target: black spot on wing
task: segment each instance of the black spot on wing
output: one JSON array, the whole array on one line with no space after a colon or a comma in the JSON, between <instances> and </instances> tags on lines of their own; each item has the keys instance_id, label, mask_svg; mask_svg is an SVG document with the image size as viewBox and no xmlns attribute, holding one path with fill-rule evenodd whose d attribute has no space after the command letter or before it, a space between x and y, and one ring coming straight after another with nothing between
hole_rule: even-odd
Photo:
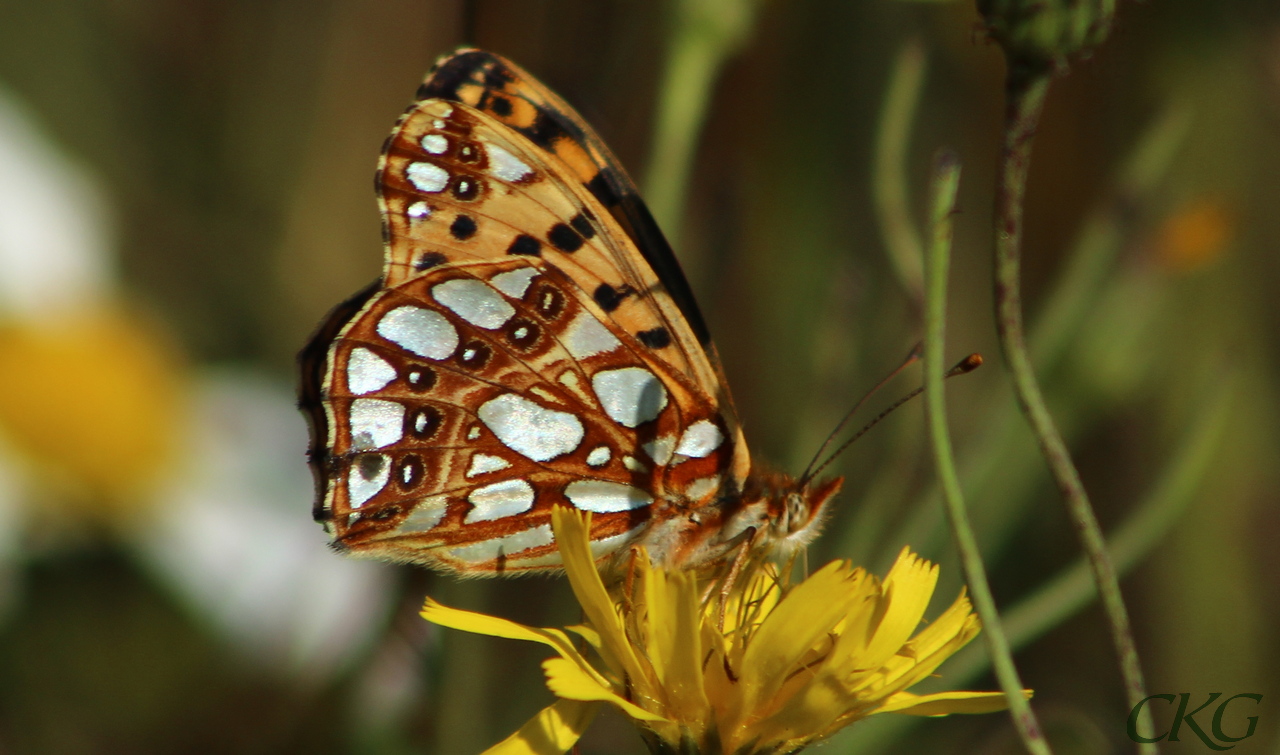
<instances>
[{"instance_id":1,"label":"black spot on wing","mask_svg":"<svg viewBox=\"0 0 1280 755\"><path fill-rule=\"evenodd\" d=\"M575 252L583 246L584 240L580 234L568 225L561 223L556 223L548 232L548 241L559 250L569 253Z\"/></svg>"},{"instance_id":2,"label":"black spot on wing","mask_svg":"<svg viewBox=\"0 0 1280 755\"><path fill-rule=\"evenodd\" d=\"M570 225L583 239L590 239L594 237L595 233L595 229L587 216L586 211L579 213L571 219Z\"/></svg>"},{"instance_id":3,"label":"black spot on wing","mask_svg":"<svg viewBox=\"0 0 1280 755\"><path fill-rule=\"evenodd\" d=\"M664 327L660 326L649 330L639 331L636 335L642 344L652 349L660 349L669 346L671 342L671 337L669 331Z\"/></svg>"},{"instance_id":4,"label":"black spot on wing","mask_svg":"<svg viewBox=\"0 0 1280 755\"><path fill-rule=\"evenodd\" d=\"M507 250L507 254L520 255L538 256L541 252L541 243L538 239L526 234L521 234L514 239Z\"/></svg>"},{"instance_id":5,"label":"black spot on wing","mask_svg":"<svg viewBox=\"0 0 1280 755\"><path fill-rule=\"evenodd\" d=\"M539 107L533 126L516 129L535 143L547 150L554 151L554 143L558 140L564 138L571 138L571 134L556 116Z\"/></svg>"},{"instance_id":6,"label":"black spot on wing","mask_svg":"<svg viewBox=\"0 0 1280 755\"><path fill-rule=\"evenodd\" d=\"M617 206L620 201L619 197L614 191L606 175L607 170L601 169L592 180L584 184L585 188L605 206L611 208Z\"/></svg>"},{"instance_id":7,"label":"black spot on wing","mask_svg":"<svg viewBox=\"0 0 1280 755\"><path fill-rule=\"evenodd\" d=\"M627 285L616 288L607 283L601 283L592 294L593 298L598 305L607 312L611 312L617 309L625 298L635 292Z\"/></svg>"},{"instance_id":8,"label":"black spot on wing","mask_svg":"<svg viewBox=\"0 0 1280 755\"><path fill-rule=\"evenodd\" d=\"M489 104L489 109L498 116L504 118L510 116L512 112L511 102L507 99L503 97L491 97Z\"/></svg>"},{"instance_id":9,"label":"black spot on wing","mask_svg":"<svg viewBox=\"0 0 1280 755\"><path fill-rule=\"evenodd\" d=\"M413 265L416 271L421 272L441 264L447 261L446 256L439 252L426 252L418 256Z\"/></svg>"},{"instance_id":10,"label":"black spot on wing","mask_svg":"<svg viewBox=\"0 0 1280 755\"><path fill-rule=\"evenodd\" d=\"M459 214L450 227L450 232L453 237L458 240L465 240L470 238L476 233L477 227L476 221L469 216L464 214Z\"/></svg>"}]
</instances>

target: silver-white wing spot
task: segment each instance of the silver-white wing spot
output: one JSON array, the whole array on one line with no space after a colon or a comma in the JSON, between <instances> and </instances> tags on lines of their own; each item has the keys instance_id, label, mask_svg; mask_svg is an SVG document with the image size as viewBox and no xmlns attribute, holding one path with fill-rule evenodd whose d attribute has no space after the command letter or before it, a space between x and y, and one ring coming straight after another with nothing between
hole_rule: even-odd
<instances>
[{"instance_id":1,"label":"silver-white wing spot","mask_svg":"<svg viewBox=\"0 0 1280 755\"><path fill-rule=\"evenodd\" d=\"M710 477L697 479L689 483L685 491L686 497L692 500L700 500L718 490L721 484L721 479L719 475L715 475Z\"/></svg>"},{"instance_id":2,"label":"silver-white wing spot","mask_svg":"<svg viewBox=\"0 0 1280 755\"><path fill-rule=\"evenodd\" d=\"M592 387L606 414L615 421L627 427L634 428L643 423L655 419L667 404L667 393L659 379L647 370L639 367L628 367L614 370L601 371L592 377Z\"/></svg>"},{"instance_id":3,"label":"silver-white wing spot","mask_svg":"<svg viewBox=\"0 0 1280 755\"><path fill-rule=\"evenodd\" d=\"M500 180L512 183L518 181L531 173L532 169L509 152L499 146L490 144L486 146L491 173Z\"/></svg>"},{"instance_id":4,"label":"silver-white wing spot","mask_svg":"<svg viewBox=\"0 0 1280 755\"><path fill-rule=\"evenodd\" d=\"M607 446L598 446L589 453L586 459L587 465L593 467L599 467L603 466L609 462L611 458L611 449Z\"/></svg>"},{"instance_id":5,"label":"silver-white wing spot","mask_svg":"<svg viewBox=\"0 0 1280 755\"><path fill-rule=\"evenodd\" d=\"M469 563L480 563L494 560L502 556L507 556L554 542L554 536L550 524L544 524L516 533L449 550L455 559Z\"/></svg>"},{"instance_id":6,"label":"silver-white wing spot","mask_svg":"<svg viewBox=\"0 0 1280 755\"><path fill-rule=\"evenodd\" d=\"M566 486L565 495L577 508L598 513L605 513L627 511L644 507L652 503L654 499L643 490L629 485L601 480L575 480Z\"/></svg>"},{"instance_id":7,"label":"silver-white wing spot","mask_svg":"<svg viewBox=\"0 0 1280 755\"><path fill-rule=\"evenodd\" d=\"M506 295L514 299L522 299L531 281L537 274L537 270L532 267L522 267L517 269L497 274L490 279L490 284Z\"/></svg>"},{"instance_id":8,"label":"silver-white wing spot","mask_svg":"<svg viewBox=\"0 0 1280 755\"><path fill-rule=\"evenodd\" d=\"M444 169L429 162L413 162L408 165L405 172L408 179L418 190L427 193L434 193L439 192L447 186L449 181L449 173Z\"/></svg>"},{"instance_id":9,"label":"silver-white wing spot","mask_svg":"<svg viewBox=\"0 0 1280 755\"><path fill-rule=\"evenodd\" d=\"M421 201L417 201L408 206L405 213L412 219L420 219L428 217L431 212L430 206L425 202Z\"/></svg>"},{"instance_id":10,"label":"silver-white wing spot","mask_svg":"<svg viewBox=\"0 0 1280 755\"><path fill-rule=\"evenodd\" d=\"M708 420L701 420L690 425L682 435L679 443L675 449L675 453L689 457L703 458L721 445L725 437L716 424Z\"/></svg>"},{"instance_id":11,"label":"silver-white wing spot","mask_svg":"<svg viewBox=\"0 0 1280 755\"><path fill-rule=\"evenodd\" d=\"M397 373L393 366L369 349L362 347L358 347L352 350L348 358L346 379L348 390L355 395L361 395L382 389L395 379Z\"/></svg>"},{"instance_id":12,"label":"silver-white wing spot","mask_svg":"<svg viewBox=\"0 0 1280 755\"><path fill-rule=\"evenodd\" d=\"M464 522L468 524L502 518L527 511L532 507L535 499L535 492L530 483L522 479L511 479L476 488L468 495L467 500L474 508L466 515Z\"/></svg>"},{"instance_id":13,"label":"silver-white wing spot","mask_svg":"<svg viewBox=\"0 0 1280 755\"><path fill-rule=\"evenodd\" d=\"M466 477L470 478L475 476L505 469L511 467L510 463L501 457L480 453L476 453L472 456L469 469L466 473Z\"/></svg>"},{"instance_id":14,"label":"silver-white wing spot","mask_svg":"<svg viewBox=\"0 0 1280 755\"><path fill-rule=\"evenodd\" d=\"M411 512L397 527L397 534L406 534L429 531L440 523L447 511L447 496L438 495L425 498L417 502Z\"/></svg>"},{"instance_id":15,"label":"silver-white wing spot","mask_svg":"<svg viewBox=\"0 0 1280 755\"><path fill-rule=\"evenodd\" d=\"M356 458L349 470L347 479L349 503L352 509L360 507L385 487L389 479L391 468L390 457L384 454L363 454Z\"/></svg>"},{"instance_id":16,"label":"silver-white wing spot","mask_svg":"<svg viewBox=\"0 0 1280 755\"><path fill-rule=\"evenodd\" d=\"M485 282L470 278L460 278L443 282L432 288L432 295L435 300L451 310L464 320L479 327L491 330L501 327L515 314L514 308L496 291Z\"/></svg>"},{"instance_id":17,"label":"silver-white wing spot","mask_svg":"<svg viewBox=\"0 0 1280 755\"><path fill-rule=\"evenodd\" d=\"M376 329L379 335L413 353L430 359L441 360L451 356L459 344L459 334L447 318L433 310L405 305L388 312L379 322Z\"/></svg>"},{"instance_id":18,"label":"silver-white wing spot","mask_svg":"<svg viewBox=\"0 0 1280 755\"><path fill-rule=\"evenodd\" d=\"M405 407L398 402L375 399L362 398L352 401L349 414L350 418L351 446L355 451L361 451L384 447L400 440L403 434Z\"/></svg>"},{"instance_id":19,"label":"silver-white wing spot","mask_svg":"<svg viewBox=\"0 0 1280 755\"><path fill-rule=\"evenodd\" d=\"M546 408L515 394L504 394L485 403L477 411L479 418L507 447L534 461L543 462L572 451L578 447L586 432L580 420L572 414Z\"/></svg>"},{"instance_id":20,"label":"silver-white wing spot","mask_svg":"<svg viewBox=\"0 0 1280 755\"><path fill-rule=\"evenodd\" d=\"M642 447L652 460L659 465L666 465L671 459L675 442L673 436L661 436L649 442L642 444Z\"/></svg>"},{"instance_id":21,"label":"silver-white wing spot","mask_svg":"<svg viewBox=\"0 0 1280 755\"><path fill-rule=\"evenodd\" d=\"M612 350L621 345L619 340L588 311L582 310L570 324L564 337L564 345L574 358L582 359Z\"/></svg>"},{"instance_id":22,"label":"silver-white wing spot","mask_svg":"<svg viewBox=\"0 0 1280 755\"><path fill-rule=\"evenodd\" d=\"M422 147L427 153L437 155L442 154L448 150L449 143L447 137L441 134L435 133L424 135L420 141Z\"/></svg>"}]
</instances>

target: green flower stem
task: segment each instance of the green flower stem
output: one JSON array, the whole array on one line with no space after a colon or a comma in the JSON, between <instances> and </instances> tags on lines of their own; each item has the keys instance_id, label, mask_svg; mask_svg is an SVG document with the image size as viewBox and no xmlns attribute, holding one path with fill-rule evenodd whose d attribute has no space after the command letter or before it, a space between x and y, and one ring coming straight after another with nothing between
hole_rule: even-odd
<instances>
[{"instance_id":1,"label":"green flower stem","mask_svg":"<svg viewBox=\"0 0 1280 755\"><path fill-rule=\"evenodd\" d=\"M896 58L878 122L872 171L872 187L877 219L889 259L902 286L917 305L923 299L922 243L909 209L906 156L923 84L926 61L925 48L917 38L906 43Z\"/></svg>"},{"instance_id":2,"label":"green flower stem","mask_svg":"<svg viewBox=\"0 0 1280 755\"><path fill-rule=\"evenodd\" d=\"M1100 527L1062 437L1046 407L1028 355L1023 328L1020 291L1020 256L1023 205L1033 138L1051 82L1051 71L1011 66L1008 77L1006 115L994 218L995 242L995 304L998 335L1020 408L1026 417L1057 484L1090 563L1108 620L1131 709L1146 697L1145 685L1126 609ZM1144 706L1141 726L1151 732L1151 717ZM1140 745L1139 752L1156 752L1154 745Z\"/></svg>"},{"instance_id":3,"label":"green flower stem","mask_svg":"<svg viewBox=\"0 0 1280 755\"><path fill-rule=\"evenodd\" d=\"M924 355L925 409L945 505L972 599L983 624L983 637L993 659L997 677L1008 701L1013 722L1028 751L1040 755L1047 755L1051 752L1036 716L1021 692L1024 688L1014 663L990 588L975 536L968 520L949 439L943 396L945 302L955 200L961 168L952 154L944 153L938 158L932 185L930 240L927 264L924 269L926 320Z\"/></svg>"}]
</instances>

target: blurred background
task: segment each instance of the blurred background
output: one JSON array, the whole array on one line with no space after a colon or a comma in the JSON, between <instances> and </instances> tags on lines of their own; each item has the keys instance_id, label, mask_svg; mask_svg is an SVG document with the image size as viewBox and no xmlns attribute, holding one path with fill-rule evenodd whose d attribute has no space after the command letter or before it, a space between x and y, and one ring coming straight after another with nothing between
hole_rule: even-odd
<instances>
[{"instance_id":1,"label":"blurred background","mask_svg":"<svg viewBox=\"0 0 1280 755\"><path fill-rule=\"evenodd\" d=\"M562 579L460 582L423 571L340 559L312 519L304 421L294 408L295 354L328 309L377 276L382 254L371 178L381 142L435 57L468 42L505 54L555 88L593 124L644 188L675 246L716 337L757 462L798 473L839 416L921 338L918 243L932 153L946 145L964 162L948 313L949 360L980 350L989 366L947 384L952 428L969 505L1027 685L1057 753L1124 753L1127 708L1104 622L1079 568L1077 541L1013 401L994 337L990 282L992 188L1001 114L1003 63L970 2L690 0L643 4L589 0L257 0L0 0L0 753L474 753L500 740L552 699L541 683L542 647L439 630L415 616L424 595L536 625L573 624L579 615ZM1116 552L1151 693L1262 693L1263 704L1223 723L1237 737L1256 713L1257 731L1236 753L1280 753L1280 463L1280 5L1264 0L1121 2L1111 39L1053 86L1033 157L1026 220L1024 288L1033 359ZM936 610L962 587L916 402L861 439L835 465L847 480L834 517L809 562L845 556L882 573L904 543L943 566ZM870 720L841 733L829 753L1019 752L1007 716L970 717ZM604 714L581 743L581 753L643 753L628 723ZM976 647L943 666L933 688L996 688ZM911 369L869 407L866 418L919 383ZM1166 752L1202 752L1205 745L1185 732Z\"/></svg>"}]
</instances>

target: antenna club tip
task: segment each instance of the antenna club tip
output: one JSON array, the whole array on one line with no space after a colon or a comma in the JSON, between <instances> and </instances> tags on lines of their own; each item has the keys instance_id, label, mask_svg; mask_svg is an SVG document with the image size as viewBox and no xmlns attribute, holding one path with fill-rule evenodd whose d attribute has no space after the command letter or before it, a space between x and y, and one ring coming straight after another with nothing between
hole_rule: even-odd
<instances>
[{"instance_id":1,"label":"antenna club tip","mask_svg":"<svg viewBox=\"0 0 1280 755\"><path fill-rule=\"evenodd\" d=\"M972 371L982 365L984 361L980 353L972 353L959 362L945 373L944 377L948 378L967 373Z\"/></svg>"}]
</instances>

